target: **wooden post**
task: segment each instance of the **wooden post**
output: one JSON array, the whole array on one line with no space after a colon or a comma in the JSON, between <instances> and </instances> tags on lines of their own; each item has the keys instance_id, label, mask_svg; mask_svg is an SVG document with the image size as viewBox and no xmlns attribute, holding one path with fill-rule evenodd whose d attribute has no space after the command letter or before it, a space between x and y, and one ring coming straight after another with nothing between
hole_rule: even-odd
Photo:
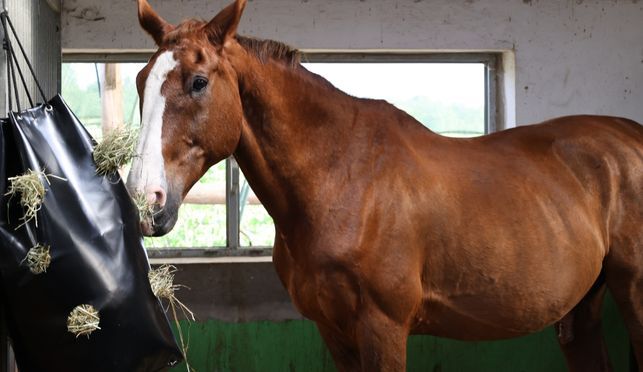
<instances>
[{"instance_id":1,"label":"wooden post","mask_svg":"<svg viewBox=\"0 0 643 372\"><path fill-rule=\"evenodd\" d=\"M111 131L124 125L122 83L119 65L114 63L105 63L103 70L103 80L101 86L102 125L102 131L104 135Z\"/></svg>"}]
</instances>

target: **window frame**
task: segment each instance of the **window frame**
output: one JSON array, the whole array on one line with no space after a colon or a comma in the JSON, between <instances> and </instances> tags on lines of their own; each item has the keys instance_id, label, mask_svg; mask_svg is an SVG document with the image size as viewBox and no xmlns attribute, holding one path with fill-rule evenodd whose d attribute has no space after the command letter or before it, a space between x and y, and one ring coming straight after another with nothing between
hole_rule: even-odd
<instances>
[{"instance_id":1,"label":"window frame","mask_svg":"<svg viewBox=\"0 0 643 372\"><path fill-rule=\"evenodd\" d=\"M493 133L502 127L498 113L499 92L498 88L501 54L496 52L432 52L398 51L332 51L302 50L302 63L447 63L484 63L485 85L485 134ZM264 246L240 246L240 184L239 186L240 170L235 158L231 157L226 160L226 247L187 247L147 248L149 258L166 260L170 259L197 258L208 259L230 257L266 257L272 255L272 247ZM109 53L63 53L62 63L144 63L152 56L152 51L129 51Z\"/></svg>"}]
</instances>

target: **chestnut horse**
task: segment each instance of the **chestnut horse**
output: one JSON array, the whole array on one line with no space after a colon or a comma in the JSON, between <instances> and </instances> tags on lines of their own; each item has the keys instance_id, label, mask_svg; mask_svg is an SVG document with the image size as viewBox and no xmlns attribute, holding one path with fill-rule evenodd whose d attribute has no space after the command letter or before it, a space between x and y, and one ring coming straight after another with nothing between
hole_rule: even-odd
<instances>
[{"instance_id":1,"label":"chestnut horse","mask_svg":"<svg viewBox=\"0 0 643 372\"><path fill-rule=\"evenodd\" d=\"M609 371L610 364L601 332L600 308L606 286L610 288L626 322L637 361L643 364L643 126L626 119L596 116L565 117L471 139L446 138L431 132L410 116L384 101L353 98L299 65L298 52L281 43L238 36L236 32L246 0L236 0L208 22L188 20L174 27L154 12L146 0L138 0L139 22L160 47L136 78L142 105L141 139L128 182L131 192L143 192L156 205L157 215L141 223L145 235L162 235L173 229L178 208L189 189L213 165L232 154L275 223L276 233L273 262L298 311L315 322L340 371L404 371L409 333L430 334L464 340L491 340L521 336L555 324L570 371Z\"/></svg>"}]
</instances>

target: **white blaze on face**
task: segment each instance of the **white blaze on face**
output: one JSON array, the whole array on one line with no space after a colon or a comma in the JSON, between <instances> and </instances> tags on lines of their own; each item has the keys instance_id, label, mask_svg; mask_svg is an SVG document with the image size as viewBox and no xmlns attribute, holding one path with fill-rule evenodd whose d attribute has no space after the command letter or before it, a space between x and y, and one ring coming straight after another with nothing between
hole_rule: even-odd
<instances>
[{"instance_id":1,"label":"white blaze on face","mask_svg":"<svg viewBox=\"0 0 643 372\"><path fill-rule=\"evenodd\" d=\"M142 111L140 135L137 150L139 157L134 160L128 179L128 184L131 190L140 193L145 193L151 202L155 201L154 192L160 188L167 193L167 183L165 177L161 138L162 132L163 116L165 109L166 101L161 91L162 86L166 79L169 72L173 70L177 64L172 51L166 51L158 56L147 78L144 90L144 98Z\"/></svg>"}]
</instances>

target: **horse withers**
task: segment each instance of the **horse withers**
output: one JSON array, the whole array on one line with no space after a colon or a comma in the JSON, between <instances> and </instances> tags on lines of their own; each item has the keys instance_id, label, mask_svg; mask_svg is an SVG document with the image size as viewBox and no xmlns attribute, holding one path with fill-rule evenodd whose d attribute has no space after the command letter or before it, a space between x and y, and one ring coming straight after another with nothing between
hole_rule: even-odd
<instances>
[{"instance_id":1,"label":"horse withers","mask_svg":"<svg viewBox=\"0 0 643 372\"><path fill-rule=\"evenodd\" d=\"M297 309L316 324L340 371L404 371L409 333L430 334L464 340L490 340L521 336L555 324L570 371L609 371L610 364L601 332L600 305L609 286L627 324L637 362L643 364L643 126L627 119L597 116L571 116L470 139L447 138L433 133L404 112L383 101L352 98L300 65L298 52L281 43L239 36L236 32L246 0L236 0L208 22L188 20L174 27L154 12L146 0L138 0L139 22L160 47L136 79L142 106L142 132L128 184L132 192L143 192L157 208L154 218L141 221L146 235L162 235L173 229L179 205L191 187L211 166L232 154L275 223L276 233L273 262Z\"/></svg>"}]
</instances>

